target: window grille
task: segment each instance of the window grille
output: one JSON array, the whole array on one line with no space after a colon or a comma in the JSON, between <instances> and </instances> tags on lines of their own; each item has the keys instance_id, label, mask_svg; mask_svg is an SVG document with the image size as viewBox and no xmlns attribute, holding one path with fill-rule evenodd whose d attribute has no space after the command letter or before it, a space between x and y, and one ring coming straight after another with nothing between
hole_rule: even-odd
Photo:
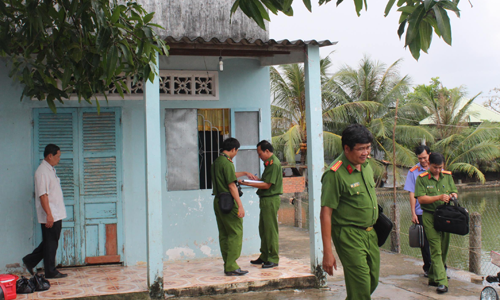
<instances>
[{"instance_id":1,"label":"window grille","mask_svg":"<svg viewBox=\"0 0 500 300\"><path fill-rule=\"evenodd\" d=\"M199 161L200 189L211 189L212 187L211 166L220 153L223 140L229 136L230 114L229 109L199 109L198 114Z\"/></svg>"}]
</instances>

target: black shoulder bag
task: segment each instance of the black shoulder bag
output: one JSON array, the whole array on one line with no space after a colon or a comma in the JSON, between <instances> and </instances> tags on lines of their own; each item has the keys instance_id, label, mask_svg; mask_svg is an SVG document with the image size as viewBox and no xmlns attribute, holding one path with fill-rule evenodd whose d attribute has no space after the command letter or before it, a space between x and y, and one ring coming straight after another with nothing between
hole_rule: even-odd
<instances>
[{"instance_id":1,"label":"black shoulder bag","mask_svg":"<svg viewBox=\"0 0 500 300\"><path fill-rule=\"evenodd\" d=\"M378 218L377 220L374 226L373 226L377 234L378 240L378 246L381 247L386 241L392 230L393 226L393 222L384 214L383 213L383 208L379 205L378 204L379 214Z\"/></svg>"},{"instance_id":2,"label":"black shoulder bag","mask_svg":"<svg viewBox=\"0 0 500 300\"><path fill-rule=\"evenodd\" d=\"M450 202L444 204L437 207L434 213L434 228L438 231L447 232L460 235L465 235L469 233L469 214L467 210L459 205L458 201L455 197L451 197ZM452 201L455 205L450 205Z\"/></svg>"},{"instance_id":3,"label":"black shoulder bag","mask_svg":"<svg viewBox=\"0 0 500 300\"><path fill-rule=\"evenodd\" d=\"M230 213L232 210L234 206L234 199L230 192L221 192L218 197L219 199L219 207L222 212L226 214ZM238 190L238 191L240 198L243 194L240 184L237 181L236 183Z\"/></svg>"}]
</instances>

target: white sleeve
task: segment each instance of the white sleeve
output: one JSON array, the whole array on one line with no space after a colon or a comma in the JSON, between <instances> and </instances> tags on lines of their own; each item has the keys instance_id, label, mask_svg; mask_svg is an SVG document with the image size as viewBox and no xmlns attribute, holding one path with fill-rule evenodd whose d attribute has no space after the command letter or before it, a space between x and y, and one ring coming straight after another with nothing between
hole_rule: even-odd
<instances>
[{"instance_id":1,"label":"white sleeve","mask_svg":"<svg viewBox=\"0 0 500 300\"><path fill-rule=\"evenodd\" d=\"M47 174L35 174L35 186L36 194L40 196L47 194L48 195L50 191L49 190L49 179Z\"/></svg>"}]
</instances>

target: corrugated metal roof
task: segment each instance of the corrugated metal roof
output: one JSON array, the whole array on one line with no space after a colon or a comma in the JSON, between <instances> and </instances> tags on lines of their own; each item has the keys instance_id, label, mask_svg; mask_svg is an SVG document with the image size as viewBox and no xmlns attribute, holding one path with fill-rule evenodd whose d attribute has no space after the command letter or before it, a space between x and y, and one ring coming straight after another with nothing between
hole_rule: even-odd
<instances>
[{"instance_id":1,"label":"corrugated metal roof","mask_svg":"<svg viewBox=\"0 0 500 300\"><path fill-rule=\"evenodd\" d=\"M315 41L317 40L295 40L291 41L287 39L277 41L273 39L270 39L266 41L259 39L254 40L248 39L242 39L238 41L234 40L231 38L222 41L216 38L214 38L207 40L201 37L191 39L188 37L176 38L169 36L164 39L169 45L176 44L194 44L217 45L230 45L235 46L239 45L244 46L250 46L250 45L267 47L271 46L292 47L298 47L306 45L317 45L321 47L329 46L337 44L337 42L332 42L329 40Z\"/></svg>"}]
</instances>

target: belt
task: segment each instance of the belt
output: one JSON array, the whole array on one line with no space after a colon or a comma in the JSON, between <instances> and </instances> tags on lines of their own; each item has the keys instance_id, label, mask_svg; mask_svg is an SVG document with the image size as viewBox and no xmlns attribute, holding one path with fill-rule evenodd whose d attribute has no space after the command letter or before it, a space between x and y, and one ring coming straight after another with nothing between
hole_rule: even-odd
<instances>
[{"instance_id":1,"label":"belt","mask_svg":"<svg viewBox=\"0 0 500 300\"><path fill-rule=\"evenodd\" d=\"M368 227L364 227L355 225L350 225L350 226L358 228L364 230L368 232L372 230L373 230L373 226Z\"/></svg>"}]
</instances>

